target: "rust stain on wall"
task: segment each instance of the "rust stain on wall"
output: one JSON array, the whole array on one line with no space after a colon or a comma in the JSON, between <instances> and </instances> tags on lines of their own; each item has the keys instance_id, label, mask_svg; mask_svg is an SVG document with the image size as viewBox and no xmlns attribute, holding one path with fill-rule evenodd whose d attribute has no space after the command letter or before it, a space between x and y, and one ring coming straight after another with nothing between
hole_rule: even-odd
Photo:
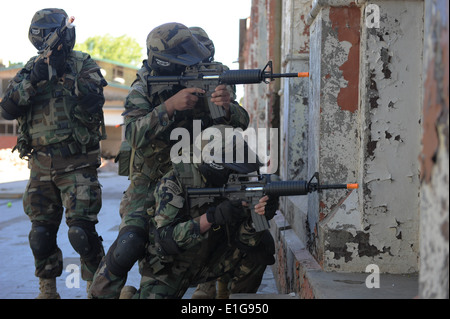
<instances>
[{"instance_id":1,"label":"rust stain on wall","mask_svg":"<svg viewBox=\"0 0 450 319\"><path fill-rule=\"evenodd\" d=\"M443 107L438 102L438 93L437 82L434 77L435 69L433 61L428 67L427 78L425 85L424 118L424 129L422 143L423 147L421 159L421 164L422 180L428 183L430 182L432 173L432 168L436 162L436 158L439 145L439 140L437 132L436 123Z\"/></svg>"},{"instance_id":2,"label":"rust stain on wall","mask_svg":"<svg viewBox=\"0 0 450 319\"><path fill-rule=\"evenodd\" d=\"M347 87L341 89L338 95L337 102L340 108L352 112L357 111L359 102L359 91L360 51L360 29L361 13L360 8L356 7L343 7L345 8L331 7L329 16L332 23L332 28L336 30L338 35L338 40L341 42L346 41L350 43L351 47L348 54L348 59L340 68L342 75L346 81L348 81Z\"/></svg>"},{"instance_id":3,"label":"rust stain on wall","mask_svg":"<svg viewBox=\"0 0 450 319\"><path fill-rule=\"evenodd\" d=\"M304 278L301 286L300 293L300 298L303 299L315 299L315 296L312 287L307 278Z\"/></svg>"},{"instance_id":4,"label":"rust stain on wall","mask_svg":"<svg viewBox=\"0 0 450 319\"><path fill-rule=\"evenodd\" d=\"M426 82L425 80L424 89L423 126L422 153L420 157L421 167L421 180L430 184L432 173L432 169L436 162L437 155L439 148L439 139L445 139L444 143L448 154L449 148L449 134L448 130L449 102L449 54L448 29L436 27L438 33L433 35L434 44L438 53L429 63L427 67ZM439 26L441 21L433 21L434 25ZM443 130L438 129L441 125Z\"/></svg>"}]
</instances>

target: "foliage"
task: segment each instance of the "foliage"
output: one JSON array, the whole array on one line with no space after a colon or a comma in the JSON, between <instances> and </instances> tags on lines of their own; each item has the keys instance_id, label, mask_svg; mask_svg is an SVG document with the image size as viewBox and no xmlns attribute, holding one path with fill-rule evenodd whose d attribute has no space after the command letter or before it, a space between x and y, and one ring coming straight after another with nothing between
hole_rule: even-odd
<instances>
[{"instance_id":1,"label":"foliage","mask_svg":"<svg viewBox=\"0 0 450 319\"><path fill-rule=\"evenodd\" d=\"M92 56L98 58L111 60L122 63L136 66L140 64L144 58L142 52L143 52L142 48L135 39L124 35L118 37L114 37L108 34L105 35L89 37L84 43L76 44L74 49L88 53Z\"/></svg>"}]
</instances>

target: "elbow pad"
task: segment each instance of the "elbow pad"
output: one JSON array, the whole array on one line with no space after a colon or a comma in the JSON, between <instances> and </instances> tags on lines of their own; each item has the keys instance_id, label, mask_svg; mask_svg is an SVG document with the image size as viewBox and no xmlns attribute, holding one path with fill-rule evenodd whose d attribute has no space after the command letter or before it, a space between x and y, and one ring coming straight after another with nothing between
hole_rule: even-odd
<instances>
[{"instance_id":1,"label":"elbow pad","mask_svg":"<svg viewBox=\"0 0 450 319\"><path fill-rule=\"evenodd\" d=\"M21 107L19 106L10 99L3 99L0 103L2 117L7 120L12 120L16 119L21 116L23 116L26 112L27 107Z\"/></svg>"}]
</instances>

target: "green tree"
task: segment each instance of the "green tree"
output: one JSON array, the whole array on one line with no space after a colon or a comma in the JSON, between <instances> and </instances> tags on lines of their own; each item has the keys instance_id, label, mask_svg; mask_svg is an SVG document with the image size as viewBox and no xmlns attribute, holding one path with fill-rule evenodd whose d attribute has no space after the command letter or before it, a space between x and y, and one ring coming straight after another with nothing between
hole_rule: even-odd
<instances>
[{"instance_id":1,"label":"green tree","mask_svg":"<svg viewBox=\"0 0 450 319\"><path fill-rule=\"evenodd\" d=\"M118 37L114 37L108 34L101 36L95 36L87 38L85 42L76 44L74 49L88 53L92 56L97 58L113 60L114 61L137 66L144 60L142 48L135 39L124 35Z\"/></svg>"}]
</instances>

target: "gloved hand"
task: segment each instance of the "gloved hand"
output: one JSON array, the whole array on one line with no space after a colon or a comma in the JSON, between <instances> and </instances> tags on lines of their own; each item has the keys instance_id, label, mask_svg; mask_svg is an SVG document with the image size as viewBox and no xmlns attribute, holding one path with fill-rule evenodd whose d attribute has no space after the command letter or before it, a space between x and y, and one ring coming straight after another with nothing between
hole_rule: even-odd
<instances>
[{"instance_id":1,"label":"gloved hand","mask_svg":"<svg viewBox=\"0 0 450 319\"><path fill-rule=\"evenodd\" d=\"M210 223L218 225L223 225L232 223L239 216L242 211L242 203L235 203L227 200L215 207L210 208L206 213L207 221Z\"/></svg>"},{"instance_id":2,"label":"gloved hand","mask_svg":"<svg viewBox=\"0 0 450 319\"><path fill-rule=\"evenodd\" d=\"M64 73L66 66L66 56L62 50L54 50L50 56L49 59L51 67L55 69L58 77L62 77Z\"/></svg>"},{"instance_id":3,"label":"gloved hand","mask_svg":"<svg viewBox=\"0 0 450 319\"><path fill-rule=\"evenodd\" d=\"M279 207L279 197L277 196L269 196L266 207L265 208L265 215L267 220L271 220L275 215L275 214Z\"/></svg>"},{"instance_id":4,"label":"gloved hand","mask_svg":"<svg viewBox=\"0 0 450 319\"><path fill-rule=\"evenodd\" d=\"M38 82L49 79L48 68L48 66L46 62L42 59L41 59L36 63L35 63L31 72L30 77L30 81L33 86L37 84Z\"/></svg>"}]
</instances>

